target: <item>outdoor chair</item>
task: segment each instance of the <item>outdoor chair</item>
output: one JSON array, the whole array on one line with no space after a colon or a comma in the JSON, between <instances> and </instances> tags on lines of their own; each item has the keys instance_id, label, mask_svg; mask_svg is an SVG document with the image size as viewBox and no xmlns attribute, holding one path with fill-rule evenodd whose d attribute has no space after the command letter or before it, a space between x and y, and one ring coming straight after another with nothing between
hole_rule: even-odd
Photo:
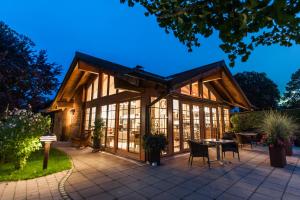
<instances>
[{"instance_id":1,"label":"outdoor chair","mask_svg":"<svg viewBox=\"0 0 300 200\"><path fill-rule=\"evenodd\" d=\"M228 152L228 151L233 153L233 159L234 157L234 153L237 153L239 162L240 160L239 151L238 144L235 142L230 142L228 143L223 143L221 144L222 150L222 159L224 158L226 154L224 153Z\"/></svg>"},{"instance_id":2,"label":"outdoor chair","mask_svg":"<svg viewBox=\"0 0 300 200\"><path fill-rule=\"evenodd\" d=\"M201 157L203 158L203 162L205 162L205 158L207 158L207 162L210 169L210 164L209 153L208 149L209 145L188 140L188 144L190 149L190 153L188 162L192 167L193 158L196 157Z\"/></svg>"},{"instance_id":3,"label":"outdoor chair","mask_svg":"<svg viewBox=\"0 0 300 200\"><path fill-rule=\"evenodd\" d=\"M236 137L238 145L241 146L242 149L245 144L249 144L251 147L252 150L252 143L251 138L248 137L240 134L236 134Z\"/></svg>"},{"instance_id":4,"label":"outdoor chair","mask_svg":"<svg viewBox=\"0 0 300 200\"><path fill-rule=\"evenodd\" d=\"M85 131L83 131L85 132L80 135L81 136L73 137L71 138L72 144L76 144L79 148L83 146L84 147L85 147L89 146L91 139L91 131L89 130Z\"/></svg>"}]
</instances>

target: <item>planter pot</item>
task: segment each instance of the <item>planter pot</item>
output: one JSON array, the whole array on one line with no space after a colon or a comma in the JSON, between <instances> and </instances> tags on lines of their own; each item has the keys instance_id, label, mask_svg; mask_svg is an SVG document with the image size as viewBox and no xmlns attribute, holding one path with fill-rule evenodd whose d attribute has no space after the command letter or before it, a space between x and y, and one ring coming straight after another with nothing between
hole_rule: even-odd
<instances>
[{"instance_id":1,"label":"planter pot","mask_svg":"<svg viewBox=\"0 0 300 200\"><path fill-rule=\"evenodd\" d=\"M160 164L160 151L155 149L153 150L149 150L148 153L148 160L152 166L153 162L154 164L155 162L158 167Z\"/></svg>"},{"instance_id":2,"label":"planter pot","mask_svg":"<svg viewBox=\"0 0 300 200\"><path fill-rule=\"evenodd\" d=\"M276 167L278 167L283 168L286 164L286 152L285 147L282 146L278 147L273 147L269 146L269 150L270 162L271 166Z\"/></svg>"}]
</instances>

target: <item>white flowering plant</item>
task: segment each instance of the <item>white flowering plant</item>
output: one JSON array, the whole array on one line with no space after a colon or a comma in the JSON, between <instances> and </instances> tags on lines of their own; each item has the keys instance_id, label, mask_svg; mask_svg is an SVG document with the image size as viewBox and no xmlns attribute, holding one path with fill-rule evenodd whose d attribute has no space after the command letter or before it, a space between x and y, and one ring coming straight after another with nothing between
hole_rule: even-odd
<instances>
[{"instance_id":1,"label":"white flowering plant","mask_svg":"<svg viewBox=\"0 0 300 200\"><path fill-rule=\"evenodd\" d=\"M51 122L49 116L44 116L39 113L34 113L30 110L24 110L15 109L11 111L7 111L6 115L0 121L0 162L13 162L16 169L21 169L25 166L28 159L31 153L41 148L41 144L38 138L50 130L50 124Z\"/></svg>"}]
</instances>

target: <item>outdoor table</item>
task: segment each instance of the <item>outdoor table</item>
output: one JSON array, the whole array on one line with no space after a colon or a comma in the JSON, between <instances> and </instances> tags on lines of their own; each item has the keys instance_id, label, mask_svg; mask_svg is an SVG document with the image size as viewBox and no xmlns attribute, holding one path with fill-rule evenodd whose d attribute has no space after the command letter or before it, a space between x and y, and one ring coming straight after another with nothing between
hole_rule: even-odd
<instances>
[{"instance_id":1,"label":"outdoor table","mask_svg":"<svg viewBox=\"0 0 300 200\"><path fill-rule=\"evenodd\" d=\"M254 143L252 142L256 139L255 138L258 134L259 133L249 132L239 132L241 133L237 133L237 134L250 138L252 144Z\"/></svg>"},{"instance_id":2,"label":"outdoor table","mask_svg":"<svg viewBox=\"0 0 300 200\"><path fill-rule=\"evenodd\" d=\"M217 161L222 165L226 164L225 163L225 161L221 159L221 155L220 155L221 153L220 148L221 144L230 143L234 142L234 140L218 139L202 139L201 141L210 143L216 145L216 153L217 159L212 161L212 162Z\"/></svg>"}]
</instances>

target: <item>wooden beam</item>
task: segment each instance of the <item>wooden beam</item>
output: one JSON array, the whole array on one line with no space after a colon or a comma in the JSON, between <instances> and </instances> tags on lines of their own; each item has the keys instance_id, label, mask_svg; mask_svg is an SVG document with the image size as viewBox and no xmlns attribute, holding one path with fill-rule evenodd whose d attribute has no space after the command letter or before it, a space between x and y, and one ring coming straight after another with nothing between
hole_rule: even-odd
<instances>
[{"instance_id":1,"label":"wooden beam","mask_svg":"<svg viewBox=\"0 0 300 200\"><path fill-rule=\"evenodd\" d=\"M74 102L59 101L57 101L56 104L56 108L73 108L74 106Z\"/></svg>"},{"instance_id":2,"label":"wooden beam","mask_svg":"<svg viewBox=\"0 0 300 200\"><path fill-rule=\"evenodd\" d=\"M224 82L221 80L215 82L217 86L221 88L221 89L229 99L233 104L235 102L234 98L233 98L228 90L224 87L222 83Z\"/></svg>"},{"instance_id":3,"label":"wooden beam","mask_svg":"<svg viewBox=\"0 0 300 200\"><path fill-rule=\"evenodd\" d=\"M219 72L205 77L202 79L202 82L207 82L219 80L223 78L222 73L220 70Z\"/></svg>"},{"instance_id":4,"label":"wooden beam","mask_svg":"<svg viewBox=\"0 0 300 200\"><path fill-rule=\"evenodd\" d=\"M86 72L98 74L100 71L100 69L86 63L87 62L81 61L79 59L78 64L78 69L81 71L86 71Z\"/></svg>"}]
</instances>

